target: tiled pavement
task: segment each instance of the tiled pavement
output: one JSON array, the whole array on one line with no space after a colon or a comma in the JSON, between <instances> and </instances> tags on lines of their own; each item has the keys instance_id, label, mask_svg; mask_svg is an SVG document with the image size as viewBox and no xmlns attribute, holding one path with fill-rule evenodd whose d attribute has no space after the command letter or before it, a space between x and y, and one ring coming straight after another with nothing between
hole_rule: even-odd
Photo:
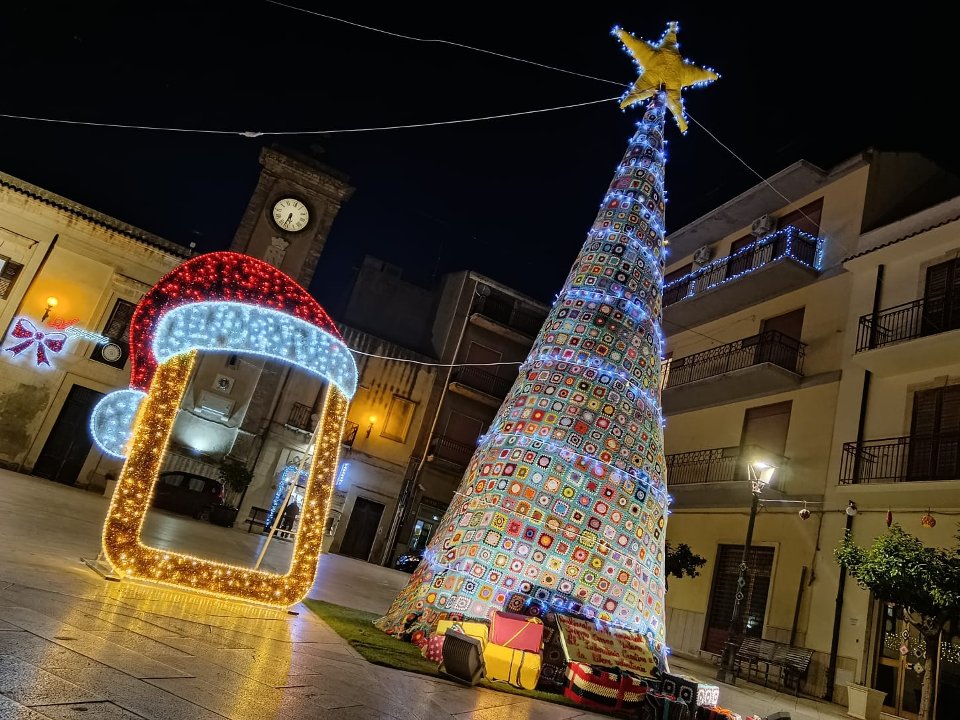
<instances>
[{"instance_id":1,"label":"tiled pavement","mask_svg":"<svg viewBox=\"0 0 960 720\"><path fill-rule=\"evenodd\" d=\"M288 613L130 582L107 582L79 561L97 554L107 499L73 488L0 470L0 720L134 720L141 717L159 720L267 720L302 717L323 720L411 719L506 720L588 718L605 717L563 706L371 665L307 609L298 605ZM324 555L311 596L373 611L383 611L408 576L399 572L332 555ZM159 513L145 528L145 539L156 545L193 544L193 550L216 546L216 557L238 563L256 556L261 537ZM742 713L790 708L795 720L842 717L838 707L821 704L724 687L724 704ZM289 555L289 545L278 543L267 552L266 564L279 568Z\"/></svg>"}]
</instances>

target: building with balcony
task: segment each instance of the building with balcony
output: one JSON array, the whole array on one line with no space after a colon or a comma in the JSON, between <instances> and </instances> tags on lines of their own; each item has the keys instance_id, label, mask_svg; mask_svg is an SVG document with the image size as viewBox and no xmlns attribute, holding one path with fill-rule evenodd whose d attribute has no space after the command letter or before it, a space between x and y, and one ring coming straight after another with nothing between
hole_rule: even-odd
<instances>
[{"instance_id":1,"label":"building with balcony","mask_svg":"<svg viewBox=\"0 0 960 720\"><path fill-rule=\"evenodd\" d=\"M839 480L841 474L864 478L908 452L898 442L909 433L902 422L884 434L878 421L857 432L862 381L867 361L886 368L899 367L900 357L877 355L900 344L890 338L916 332L939 354L947 338L931 339L937 308L950 306L938 289L926 303L931 321L911 320L896 315L925 294L921 288L901 286L910 273L903 270L878 306L872 305L874 286L857 279L853 269L870 264L865 249L891 241L889 228L930 211L960 190L956 178L918 155L868 151L825 171L802 160L668 236L671 261L664 276L663 323L667 352L661 382L668 484L673 503L667 538L672 544L685 543L708 561L698 578L671 581L667 602L668 642L675 653L719 659L728 636L752 498L746 468L757 460L777 468L764 491L755 526L738 627L740 633L815 651L801 690L845 702L845 682L863 682L873 661L861 651L877 626L859 607L841 622L839 648L833 643L833 610L839 572L831 554L842 533L852 486ZM920 472L920 465L946 467L950 439L927 433L926 457L900 472ZM852 432L840 442L838 432L853 417ZM892 402L874 381L871 393L882 393L886 411ZM797 514L805 502L813 516L806 521ZM939 289L949 280L936 274ZM864 349L855 353L858 332ZM848 443L859 440L859 454Z\"/></svg>"},{"instance_id":2,"label":"building with balcony","mask_svg":"<svg viewBox=\"0 0 960 720\"><path fill-rule=\"evenodd\" d=\"M865 545L885 530L887 517L931 546L953 546L960 509L960 321L960 201L960 196L865 232L843 266L852 280L833 446L825 493L827 507L854 501L859 511L846 525L838 515L824 516L821 545L826 553L837 544L848 526L855 540ZM912 630L898 619L895 609L879 602L850 582L843 593L838 652L854 661L851 680L885 691L883 711L896 717L917 717L921 677L916 669L924 645ZM938 718L952 717L960 697L960 628L953 627L952 638L944 637L940 652ZM834 597L816 596L813 611L828 615L834 608ZM823 562L827 582L835 586L838 569ZM921 525L921 518L929 514L937 522L933 528Z\"/></svg>"},{"instance_id":3,"label":"building with balcony","mask_svg":"<svg viewBox=\"0 0 960 720\"><path fill-rule=\"evenodd\" d=\"M388 338L433 358L439 364L429 405L417 429L418 440L407 472L398 485L399 502L380 562L390 564L400 555L424 549L452 497L476 448L477 438L486 430L510 388L548 312L547 306L478 273L467 271L445 274L434 289L422 288L401 278L400 268L368 256L361 267L343 319L374 336Z\"/></svg>"}]
</instances>

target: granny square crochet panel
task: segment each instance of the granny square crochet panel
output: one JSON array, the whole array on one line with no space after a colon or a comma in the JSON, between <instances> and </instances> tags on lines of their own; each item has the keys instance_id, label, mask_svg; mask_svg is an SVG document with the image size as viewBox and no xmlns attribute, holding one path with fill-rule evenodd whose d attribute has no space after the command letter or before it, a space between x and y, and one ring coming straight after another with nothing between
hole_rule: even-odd
<instances>
[{"instance_id":1,"label":"granny square crochet panel","mask_svg":"<svg viewBox=\"0 0 960 720\"><path fill-rule=\"evenodd\" d=\"M664 543L667 501L660 398L662 343L660 324L663 259L663 104L652 100L616 172L594 224L508 396L479 445L419 567L378 626L393 634L405 634L413 627L428 627L442 612L482 618L505 606L511 593L534 597L558 611L601 620L646 636L657 659L664 651Z\"/></svg>"}]
</instances>

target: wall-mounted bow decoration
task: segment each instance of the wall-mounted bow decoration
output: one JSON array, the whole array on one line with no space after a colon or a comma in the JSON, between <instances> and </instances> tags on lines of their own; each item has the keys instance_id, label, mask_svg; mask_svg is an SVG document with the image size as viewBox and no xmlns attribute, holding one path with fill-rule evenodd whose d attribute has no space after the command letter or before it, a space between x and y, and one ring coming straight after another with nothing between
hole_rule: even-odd
<instances>
[{"instance_id":1,"label":"wall-mounted bow decoration","mask_svg":"<svg viewBox=\"0 0 960 720\"><path fill-rule=\"evenodd\" d=\"M54 353L60 353L68 339L66 334L60 332L46 333L36 327L29 319L18 318L10 336L22 342L3 349L18 357L36 344L36 363L37 367L44 365L51 366L47 355L48 351Z\"/></svg>"}]
</instances>

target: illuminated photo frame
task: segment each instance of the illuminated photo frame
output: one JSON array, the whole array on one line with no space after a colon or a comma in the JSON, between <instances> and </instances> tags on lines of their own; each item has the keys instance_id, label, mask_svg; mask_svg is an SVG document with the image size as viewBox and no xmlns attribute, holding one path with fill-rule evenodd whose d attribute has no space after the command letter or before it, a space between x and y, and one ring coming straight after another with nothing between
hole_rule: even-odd
<instances>
[{"instance_id":1,"label":"illuminated photo frame","mask_svg":"<svg viewBox=\"0 0 960 720\"><path fill-rule=\"evenodd\" d=\"M104 524L102 539L104 553L118 575L218 596L286 608L304 598L314 582L326 518L333 490L350 398L356 390L357 368L336 327L311 296L287 276L262 261L235 253L212 253L189 260L162 279L139 304L131 328L132 364L130 389L107 394L93 411L90 429L99 448L125 460ZM256 570L150 546L141 542L141 533L173 427L200 351L247 353L290 363L325 381L320 417L310 451L312 456L290 568L286 574Z\"/></svg>"},{"instance_id":2,"label":"illuminated photo frame","mask_svg":"<svg viewBox=\"0 0 960 720\"><path fill-rule=\"evenodd\" d=\"M284 575L236 566L149 546L141 542L140 534L152 497L169 437L175 423L182 398L187 389L196 356L196 350L174 357L159 365L136 421L127 459L119 478L103 530L103 549L117 572L122 576L186 588L219 596L283 607L297 603L306 595L314 581L326 517L338 464L340 441L347 416L349 399L335 384L327 386L313 449L314 459L309 471L299 529L295 538L290 570Z\"/></svg>"}]
</instances>

